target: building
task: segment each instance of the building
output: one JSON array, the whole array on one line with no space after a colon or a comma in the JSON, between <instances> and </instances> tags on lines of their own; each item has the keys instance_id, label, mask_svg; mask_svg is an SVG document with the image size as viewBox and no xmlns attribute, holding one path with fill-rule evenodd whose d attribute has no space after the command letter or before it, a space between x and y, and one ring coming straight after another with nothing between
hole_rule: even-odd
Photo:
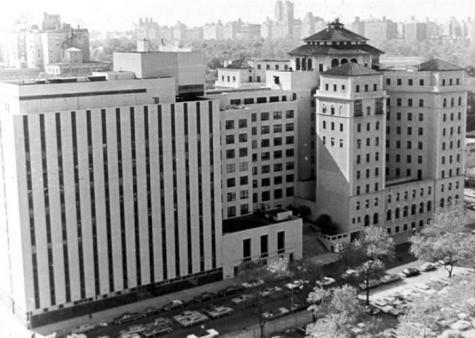
<instances>
[{"instance_id":1,"label":"building","mask_svg":"<svg viewBox=\"0 0 475 338\"><path fill-rule=\"evenodd\" d=\"M397 24L394 22L383 17L383 20L373 20L364 22L364 34L372 44L374 44L377 46L381 46L382 43L388 40L395 39L398 37Z\"/></svg>"},{"instance_id":2,"label":"building","mask_svg":"<svg viewBox=\"0 0 475 338\"><path fill-rule=\"evenodd\" d=\"M228 194L221 189L222 150L220 125L223 114L220 100L204 96L205 66L203 55L195 52L178 53L142 52L114 54L114 71L94 74L88 77L18 81L1 84L0 152L1 172L0 264L9 278L1 279L0 297L19 318L32 327L136 300L138 296L157 295L223 279L222 197ZM267 234L269 258L284 255L301 258L301 221L284 211L245 229L228 226L227 248L243 248L241 235L254 243ZM251 145L251 115L248 115L248 175L252 174ZM286 197L273 194L268 208L283 205ZM243 260L228 260L227 277L233 276L235 267ZM250 203L253 196L250 180L246 188ZM251 202L247 213L241 216L252 215L255 203ZM296 155L286 152L283 157ZM294 125L288 132L295 133ZM246 250L240 256L247 258Z\"/></svg>"},{"instance_id":3,"label":"building","mask_svg":"<svg viewBox=\"0 0 475 338\"><path fill-rule=\"evenodd\" d=\"M404 22L403 30L404 38L405 42L410 43L427 40L426 39L428 38L427 29L427 23L423 22L416 22L414 19L413 21L405 23Z\"/></svg>"},{"instance_id":4,"label":"building","mask_svg":"<svg viewBox=\"0 0 475 338\"><path fill-rule=\"evenodd\" d=\"M203 39L206 40L223 40L224 38L224 27L220 20L218 23L206 24L203 28Z\"/></svg>"}]
</instances>

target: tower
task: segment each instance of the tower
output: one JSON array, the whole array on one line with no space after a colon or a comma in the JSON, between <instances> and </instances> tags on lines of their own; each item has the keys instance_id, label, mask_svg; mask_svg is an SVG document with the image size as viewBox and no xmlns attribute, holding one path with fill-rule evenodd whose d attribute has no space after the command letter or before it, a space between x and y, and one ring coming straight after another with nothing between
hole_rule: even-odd
<instances>
[{"instance_id":1,"label":"tower","mask_svg":"<svg viewBox=\"0 0 475 338\"><path fill-rule=\"evenodd\" d=\"M357 232L364 226L379 225L384 209L383 197L384 181L385 137L385 96L382 73L376 71L355 63L348 63L321 73L320 87L316 95L316 153L317 165L316 200L319 214L328 214L338 226L340 232Z\"/></svg>"}]
</instances>

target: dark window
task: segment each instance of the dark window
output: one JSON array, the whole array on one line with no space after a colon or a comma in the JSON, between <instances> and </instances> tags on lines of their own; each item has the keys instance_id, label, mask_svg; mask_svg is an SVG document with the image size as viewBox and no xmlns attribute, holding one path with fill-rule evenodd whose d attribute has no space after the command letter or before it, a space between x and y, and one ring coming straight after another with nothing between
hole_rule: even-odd
<instances>
[{"instance_id":1,"label":"dark window","mask_svg":"<svg viewBox=\"0 0 475 338\"><path fill-rule=\"evenodd\" d=\"M285 252L285 231L281 231L277 233L277 246L278 254L281 254Z\"/></svg>"},{"instance_id":2,"label":"dark window","mask_svg":"<svg viewBox=\"0 0 475 338\"><path fill-rule=\"evenodd\" d=\"M249 238L243 240L243 259L244 261L248 261L251 260L251 239Z\"/></svg>"}]
</instances>

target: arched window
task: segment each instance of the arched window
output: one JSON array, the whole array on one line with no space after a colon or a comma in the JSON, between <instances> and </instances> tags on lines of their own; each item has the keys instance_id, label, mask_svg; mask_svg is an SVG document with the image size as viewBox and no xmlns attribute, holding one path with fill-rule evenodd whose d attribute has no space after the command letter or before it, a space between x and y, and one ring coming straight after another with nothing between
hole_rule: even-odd
<instances>
[{"instance_id":1,"label":"arched window","mask_svg":"<svg viewBox=\"0 0 475 338\"><path fill-rule=\"evenodd\" d=\"M331 107L331 115L334 115L335 113L335 108L333 104Z\"/></svg>"},{"instance_id":2,"label":"arched window","mask_svg":"<svg viewBox=\"0 0 475 338\"><path fill-rule=\"evenodd\" d=\"M451 107L454 107L455 103L455 102L454 98L451 98Z\"/></svg>"},{"instance_id":3,"label":"arched window","mask_svg":"<svg viewBox=\"0 0 475 338\"><path fill-rule=\"evenodd\" d=\"M300 65L300 58L296 58L296 70L300 70L301 66Z\"/></svg>"},{"instance_id":4,"label":"arched window","mask_svg":"<svg viewBox=\"0 0 475 338\"><path fill-rule=\"evenodd\" d=\"M411 207L411 215L415 215L416 213L416 206L414 203Z\"/></svg>"},{"instance_id":5,"label":"arched window","mask_svg":"<svg viewBox=\"0 0 475 338\"><path fill-rule=\"evenodd\" d=\"M451 206L452 204L452 198L450 195L447 199L447 206Z\"/></svg>"},{"instance_id":6,"label":"arched window","mask_svg":"<svg viewBox=\"0 0 475 338\"><path fill-rule=\"evenodd\" d=\"M458 105L461 106L462 104L462 97L458 97Z\"/></svg>"},{"instance_id":7,"label":"arched window","mask_svg":"<svg viewBox=\"0 0 475 338\"><path fill-rule=\"evenodd\" d=\"M444 202L445 202L443 198L441 198L440 203L440 208L444 208Z\"/></svg>"},{"instance_id":8,"label":"arched window","mask_svg":"<svg viewBox=\"0 0 475 338\"><path fill-rule=\"evenodd\" d=\"M408 206L404 206L403 211L403 217L407 217L408 215Z\"/></svg>"},{"instance_id":9,"label":"arched window","mask_svg":"<svg viewBox=\"0 0 475 338\"><path fill-rule=\"evenodd\" d=\"M419 213L424 213L424 204L422 201L419 206Z\"/></svg>"},{"instance_id":10,"label":"arched window","mask_svg":"<svg viewBox=\"0 0 475 338\"><path fill-rule=\"evenodd\" d=\"M376 212L373 216L373 225L377 225L379 221L379 214L377 213Z\"/></svg>"},{"instance_id":11,"label":"arched window","mask_svg":"<svg viewBox=\"0 0 475 338\"><path fill-rule=\"evenodd\" d=\"M391 221L392 217L392 212L393 211L389 210L388 209L386 217L387 221Z\"/></svg>"},{"instance_id":12,"label":"arched window","mask_svg":"<svg viewBox=\"0 0 475 338\"><path fill-rule=\"evenodd\" d=\"M344 58L343 58L340 63L341 65L346 64L348 63L348 59Z\"/></svg>"},{"instance_id":13,"label":"arched window","mask_svg":"<svg viewBox=\"0 0 475 338\"><path fill-rule=\"evenodd\" d=\"M395 209L395 219L399 219L400 215L400 211L399 207Z\"/></svg>"},{"instance_id":14,"label":"arched window","mask_svg":"<svg viewBox=\"0 0 475 338\"><path fill-rule=\"evenodd\" d=\"M430 212L432 208L431 207L431 201L428 201L427 204L427 211Z\"/></svg>"},{"instance_id":15,"label":"arched window","mask_svg":"<svg viewBox=\"0 0 475 338\"><path fill-rule=\"evenodd\" d=\"M459 200L460 198L458 194L456 195L455 196L455 203L458 204L459 202Z\"/></svg>"},{"instance_id":16,"label":"arched window","mask_svg":"<svg viewBox=\"0 0 475 338\"><path fill-rule=\"evenodd\" d=\"M307 68L308 70L312 70L313 66L312 65L312 60L310 57L307 62L308 63Z\"/></svg>"},{"instance_id":17,"label":"arched window","mask_svg":"<svg viewBox=\"0 0 475 338\"><path fill-rule=\"evenodd\" d=\"M333 68L338 66L339 64L339 63L338 59L333 59L331 63L331 67Z\"/></svg>"},{"instance_id":18,"label":"arched window","mask_svg":"<svg viewBox=\"0 0 475 338\"><path fill-rule=\"evenodd\" d=\"M352 63L357 63L357 59L353 58L351 60Z\"/></svg>"},{"instance_id":19,"label":"arched window","mask_svg":"<svg viewBox=\"0 0 475 338\"><path fill-rule=\"evenodd\" d=\"M306 70L307 63L305 58L302 58L301 65L301 67L302 71L306 71L307 69Z\"/></svg>"},{"instance_id":20,"label":"arched window","mask_svg":"<svg viewBox=\"0 0 475 338\"><path fill-rule=\"evenodd\" d=\"M447 100L445 97L443 100L443 107L446 107L447 105Z\"/></svg>"},{"instance_id":21,"label":"arched window","mask_svg":"<svg viewBox=\"0 0 475 338\"><path fill-rule=\"evenodd\" d=\"M323 104L322 107L322 112L325 113L327 112L327 108L325 104Z\"/></svg>"},{"instance_id":22,"label":"arched window","mask_svg":"<svg viewBox=\"0 0 475 338\"><path fill-rule=\"evenodd\" d=\"M370 217L369 215L365 215L364 220L364 226L369 226L370 224Z\"/></svg>"}]
</instances>

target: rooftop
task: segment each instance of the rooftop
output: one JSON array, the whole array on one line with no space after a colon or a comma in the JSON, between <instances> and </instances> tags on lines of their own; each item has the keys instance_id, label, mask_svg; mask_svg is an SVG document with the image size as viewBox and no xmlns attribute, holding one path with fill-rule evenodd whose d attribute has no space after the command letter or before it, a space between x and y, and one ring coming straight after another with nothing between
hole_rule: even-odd
<instances>
[{"instance_id":1,"label":"rooftop","mask_svg":"<svg viewBox=\"0 0 475 338\"><path fill-rule=\"evenodd\" d=\"M252 68L247 62L244 58L243 58L236 60L232 61L229 65L224 68L228 69L252 69Z\"/></svg>"},{"instance_id":2,"label":"rooftop","mask_svg":"<svg viewBox=\"0 0 475 338\"><path fill-rule=\"evenodd\" d=\"M357 41L364 42L368 40L368 39L360 35L348 30L344 28L344 26L337 18L335 21L328 24L327 28L308 37L304 39L305 42L320 41Z\"/></svg>"},{"instance_id":3,"label":"rooftop","mask_svg":"<svg viewBox=\"0 0 475 338\"><path fill-rule=\"evenodd\" d=\"M300 46L289 52L289 55L309 56L318 55L334 55L338 54L343 55L367 55L384 54L384 52L370 45L366 44L354 45L348 44L340 45L336 44L324 45L316 45L308 44Z\"/></svg>"},{"instance_id":4,"label":"rooftop","mask_svg":"<svg viewBox=\"0 0 475 338\"><path fill-rule=\"evenodd\" d=\"M352 62L351 62L332 68L322 73L322 75L348 76L360 76L377 75L382 74L379 72L359 64Z\"/></svg>"},{"instance_id":5,"label":"rooftop","mask_svg":"<svg viewBox=\"0 0 475 338\"><path fill-rule=\"evenodd\" d=\"M272 225L288 221L298 219L294 216L291 216L283 220L278 221L264 216L264 214L253 214L249 215L223 220L223 233L232 233L252 229ZM288 212L288 210L282 209L277 209L273 210L267 211L266 210L265 215L275 215L281 212Z\"/></svg>"},{"instance_id":6,"label":"rooftop","mask_svg":"<svg viewBox=\"0 0 475 338\"><path fill-rule=\"evenodd\" d=\"M465 69L461 67L451 63L444 61L440 59L435 58L430 60L419 65L418 68L419 71L448 71L463 70Z\"/></svg>"}]
</instances>

